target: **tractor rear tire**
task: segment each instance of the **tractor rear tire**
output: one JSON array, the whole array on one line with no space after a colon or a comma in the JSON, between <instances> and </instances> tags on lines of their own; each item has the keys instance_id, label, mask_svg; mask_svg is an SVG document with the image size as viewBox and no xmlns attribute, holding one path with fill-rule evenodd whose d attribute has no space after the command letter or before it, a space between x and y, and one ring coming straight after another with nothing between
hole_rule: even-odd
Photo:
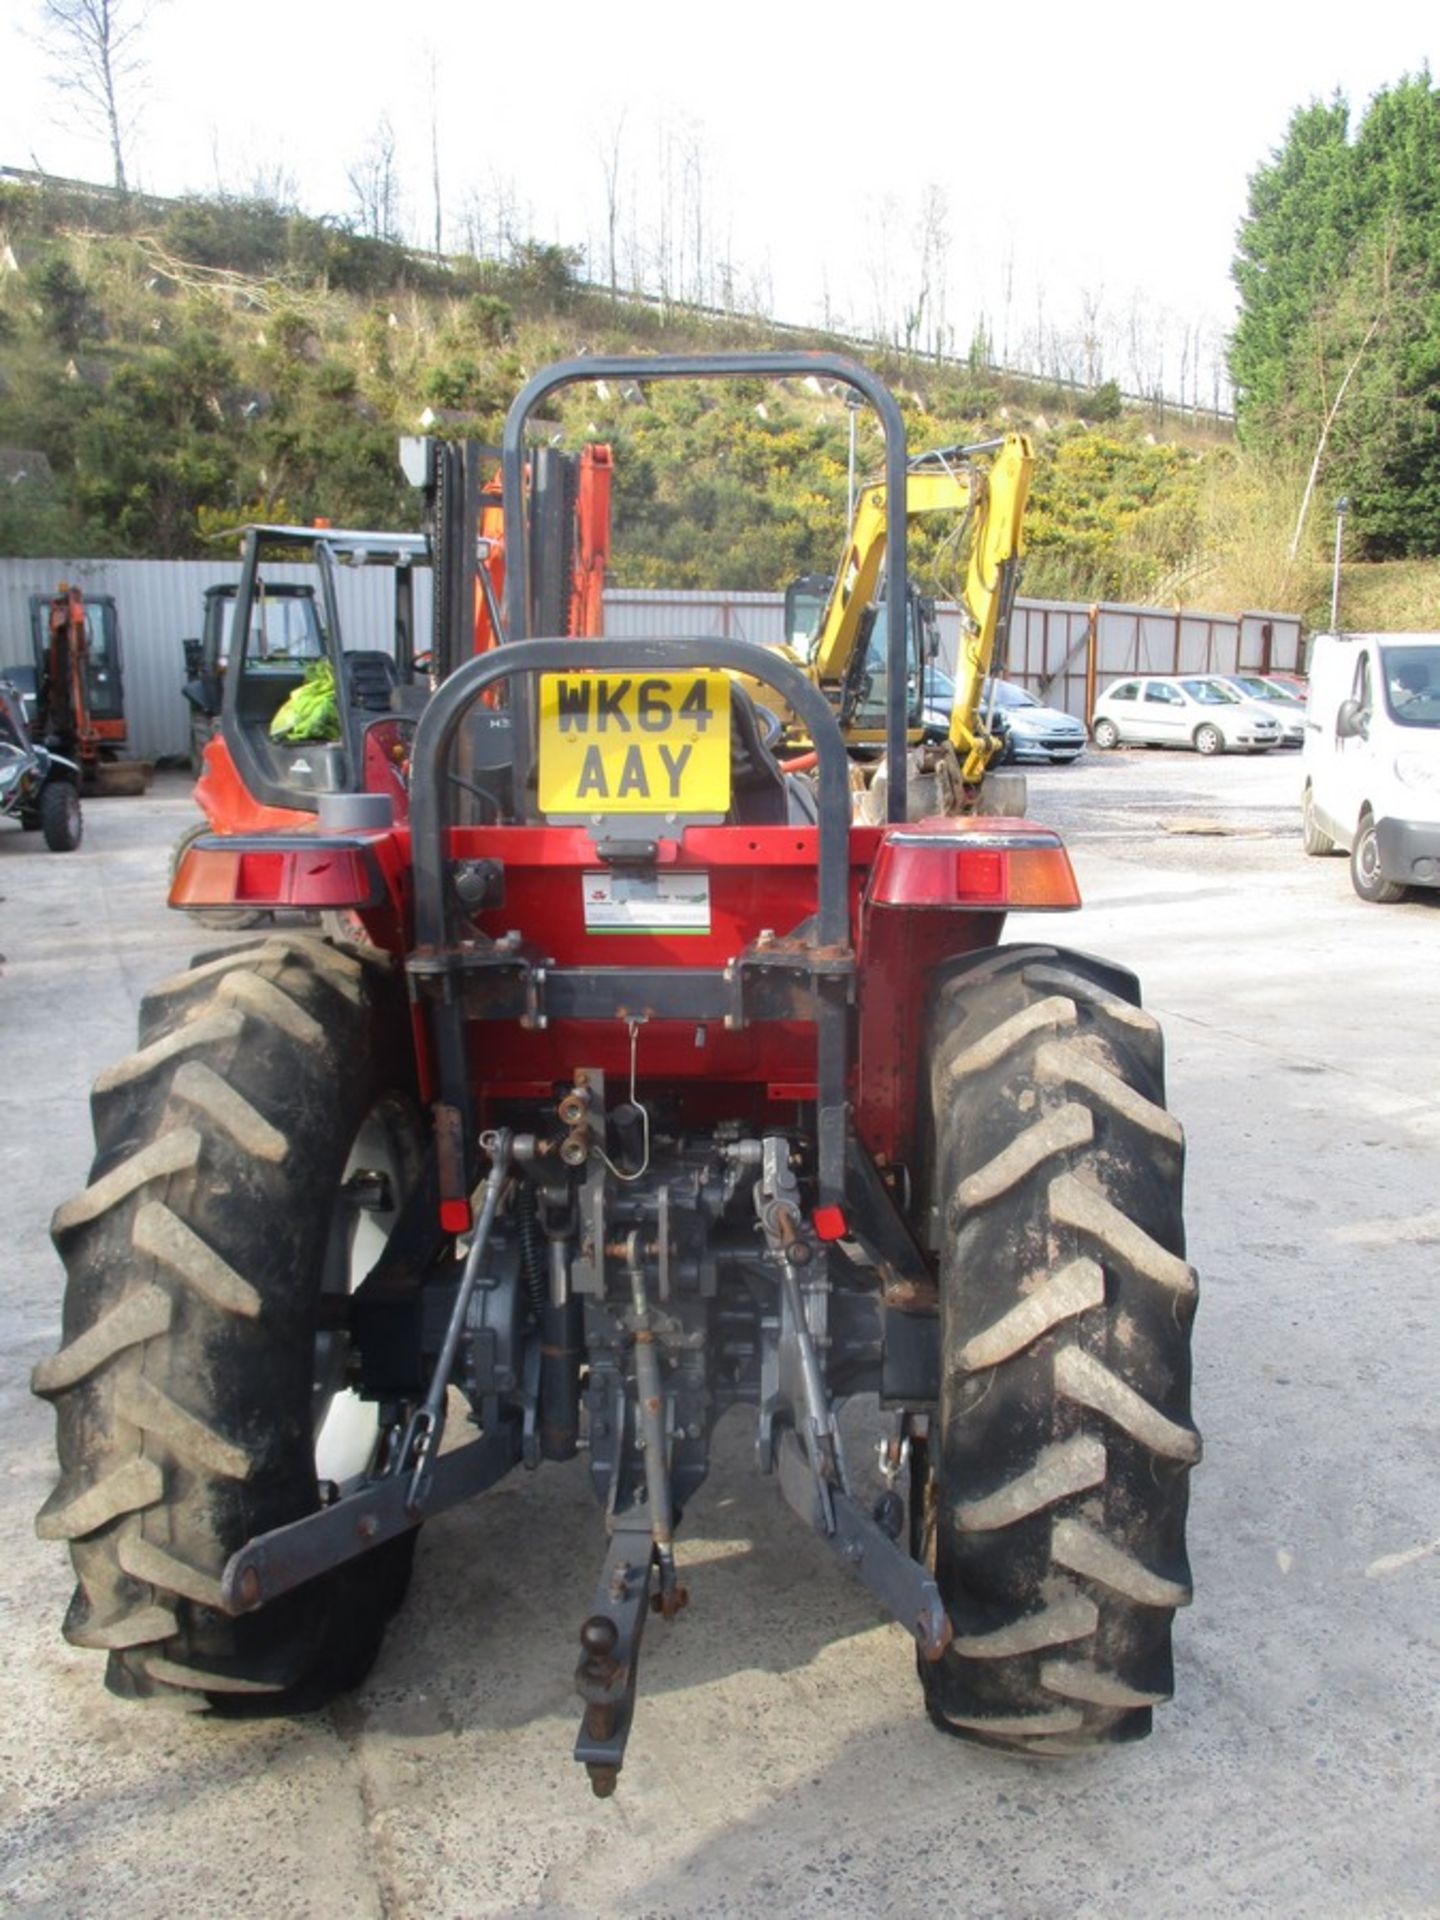
<instances>
[{"instance_id":1,"label":"tractor rear tire","mask_svg":"<svg viewBox=\"0 0 1440 1920\"><path fill-rule=\"evenodd\" d=\"M108 1651L110 1689L128 1697L172 1694L227 1714L286 1714L313 1709L364 1678L409 1578L415 1530L236 1619L220 1611L220 1579L228 1557L250 1538L317 1510L323 1479L363 1472L381 1442L376 1410L345 1388L348 1337L319 1329L322 1293L350 1291L374 1261L420 1168L424 1136L413 1100L404 996L382 966L311 938L287 935L206 959L148 994L140 1011L140 1050L97 1080L92 1097L97 1152L88 1187L56 1211L51 1230L67 1272L61 1350L36 1368L32 1387L57 1408L60 1482L37 1518L41 1537L67 1541L78 1581L63 1628L72 1644ZM338 1436L347 1465L326 1462Z\"/></svg>"},{"instance_id":2,"label":"tractor rear tire","mask_svg":"<svg viewBox=\"0 0 1440 1920\"><path fill-rule=\"evenodd\" d=\"M75 851L80 846L83 834L83 820L79 790L71 780L50 778L41 790L39 801L39 823L48 849L54 852Z\"/></svg>"},{"instance_id":3,"label":"tractor rear tire","mask_svg":"<svg viewBox=\"0 0 1440 1920\"><path fill-rule=\"evenodd\" d=\"M1201 1450L1189 1413L1190 1336L1197 1282L1184 1257L1181 1129L1165 1110L1162 1038L1125 972L1062 949L1018 946L981 956L950 977L936 998L931 1029L935 1158L931 1194L941 1232L941 1377L938 1422L920 1461L916 1546L932 1564L956 1632L940 1662L919 1662L930 1717L945 1731L1023 1753L1047 1756L1146 1734L1154 1705L1172 1693L1171 1619L1192 1593L1184 1539L1189 1473Z\"/></svg>"}]
</instances>

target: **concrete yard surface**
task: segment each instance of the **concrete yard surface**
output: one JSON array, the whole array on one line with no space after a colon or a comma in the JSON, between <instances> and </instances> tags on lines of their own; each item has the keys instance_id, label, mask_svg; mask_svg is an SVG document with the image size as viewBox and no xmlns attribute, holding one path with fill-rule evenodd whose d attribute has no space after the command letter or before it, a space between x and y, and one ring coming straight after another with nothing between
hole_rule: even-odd
<instances>
[{"instance_id":1,"label":"concrete yard surface","mask_svg":"<svg viewBox=\"0 0 1440 1920\"><path fill-rule=\"evenodd\" d=\"M1440 895L1377 909L1353 896L1344 860L1301 856L1296 759L1091 752L1075 766L1032 773L1030 813L1065 830L1087 904L1077 915L1016 917L1009 938L1058 940L1134 968L1168 1038L1171 1106L1187 1127L1190 1253L1201 1274L1195 1406L1207 1453L1194 1478L1190 1543L1197 1599L1176 1621L1176 1692L1148 1742L1048 1764L1020 1763L939 1735L923 1717L911 1646L753 1472L752 1422L732 1414L681 1537L690 1609L647 1630L634 1730L617 1797L600 1803L569 1756L579 1717L572 1675L604 1536L581 1464L520 1475L424 1528L413 1587L369 1682L339 1707L306 1722L228 1722L117 1701L102 1689L103 1655L69 1648L59 1630L71 1584L64 1550L35 1539L32 1519L54 1480L52 1414L27 1391L30 1368L58 1345L62 1273L47 1236L50 1212L87 1178L91 1078L130 1049L144 988L225 938L193 929L163 905L169 848L193 815L184 782L163 778L148 798L88 803L83 849L65 856L0 825L0 1159L9 1254L0 1279L0 1399L7 1429L0 1688L0 1911L35 1916L384 1916L386 1920L479 1920L479 1916L1149 1916L1415 1916L1440 1914L1440 1286L1440 994L1435 991ZM876 1430L872 1407L846 1410L849 1457L864 1460Z\"/></svg>"}]
</instances>

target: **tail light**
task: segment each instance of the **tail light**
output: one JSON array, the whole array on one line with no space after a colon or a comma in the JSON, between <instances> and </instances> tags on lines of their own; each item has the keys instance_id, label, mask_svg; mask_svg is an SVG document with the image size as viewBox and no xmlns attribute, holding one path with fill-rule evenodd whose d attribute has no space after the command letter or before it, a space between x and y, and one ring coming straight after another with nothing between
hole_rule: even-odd
<instances>
[{"instance_id":1,"label":"tail light","mask_svg":"<svg viewBox=\"0 0 1440 1920\"><path fill-rule=\"evenodd\" d=\"M1007 830L985 820L970 828L953 822L938 830L898 829L886 835L878 852L868 894L872 905L907 909L1064 910L1078 908L1082 902L1068 854L1058 834L1026 824Z\"/></svg>"}]
</instances>

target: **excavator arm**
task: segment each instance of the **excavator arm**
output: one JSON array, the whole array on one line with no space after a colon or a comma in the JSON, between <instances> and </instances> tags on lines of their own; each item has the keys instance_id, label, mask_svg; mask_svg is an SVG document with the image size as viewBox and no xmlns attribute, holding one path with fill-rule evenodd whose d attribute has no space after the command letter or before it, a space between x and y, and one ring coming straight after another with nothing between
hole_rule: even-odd
<instances>
[{"instance_id":1,"label":"excavator arm","mask_svg":"<svg viewBox=\"0 0 1440 1920\"><path fill-rule=\"evenodd\" d=\"M949 736L967 785L979 782L994 751L993 740L978 723L983 686L992 666L997 636L1013 602L1023 545L1023 521L1033 467L1033 450L1027 437L1017 434L1006 435L980 487L963 598L963 630L957 657Z\"/></svg>"},{"instance_id":2,"label":"excavator arm","mask_svg":"<svg viewBox=\"0 0 1440 1920\"><path fill-rule=\"evenodd\" d=\"M883 573L886 549L886 486L877 484L860 489L843 565L837 575L817 633L810 662L822 686L842 683L850 668L862 630L866 610L875 600ZM906 477L906 510L909 520L940 511L961 515L971 508L971 486L967 471L943 465L929 466L922 463L944 460L945 455L922 455Z\"/></svg>"},{"instance_id":3,"label":"excavator arm","mask_svg":"<svg viewBox=\"0 0 1440 1920\"><path fill-rule=\"evenodd\" d=\"M1033 466L1033 452L1028 437L1011 433L999 441L923 454L911 463L906 482L906 520L940 512L974 517L962 597L963 632L949 734L967 784L978 782L995 746L979 722L980 697L1001 627L1013 597L1023 545L1023 519ZM867 628L865 616L877 597L884 569L886 541L886 487L874 484L861 489L843 563L823 613L811 655L811 670L823 688L838 688L846 683ZM994 454L987 470L976 467L976 455Z\"/></svg>"}]
</instances>

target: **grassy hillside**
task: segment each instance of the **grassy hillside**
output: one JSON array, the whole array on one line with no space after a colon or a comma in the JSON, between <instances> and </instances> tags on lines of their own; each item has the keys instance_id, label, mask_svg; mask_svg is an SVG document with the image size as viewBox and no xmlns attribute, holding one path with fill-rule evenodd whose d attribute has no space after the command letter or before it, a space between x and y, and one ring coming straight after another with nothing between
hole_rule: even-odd
<instances>
[{"instance_id":1,"label":"grassy hillside","mask_svg":"<svg viewBox=\"0 0 1440 1920\"><path fill-rule=\"evenodd\" d=\"M338 524L415 524L417 502L397 472L394 441L431 411L446 430L494 441L515 388L544 361L586 353L808 345L759 321L657 311L583 290L563 249L523 246L505 263L458 259L438 265L308 217L239 202L127 203L13 187L0 190L0 444L30 478L0 490L0 551L183 556L207 551L207 537L246 518L329 518ZM981 371L892 359L875 361L905 410L912 449L984 439L1012 427L1030 432L1038 450L1024 591L1049 597L1184 601L1226 611L1257 605L1322 614L1329 604L1324 528L1294 566L1284 560L1301 477L1257 468L1223 435L1121 409L1113 387L1082 398ZM617 448L617 584L775 588L800 570L832 567L843 532L849 420L841 398L798 383L719 388L571 389L555 424L570 443L604 437ZM942 528L921 552L934 590L948 593ZM862 414L857 445L862 472L879 458L879 437ZM1403 604L1423 604L1424 587L1409 580Z\"/></svg>"}]
</instances>

